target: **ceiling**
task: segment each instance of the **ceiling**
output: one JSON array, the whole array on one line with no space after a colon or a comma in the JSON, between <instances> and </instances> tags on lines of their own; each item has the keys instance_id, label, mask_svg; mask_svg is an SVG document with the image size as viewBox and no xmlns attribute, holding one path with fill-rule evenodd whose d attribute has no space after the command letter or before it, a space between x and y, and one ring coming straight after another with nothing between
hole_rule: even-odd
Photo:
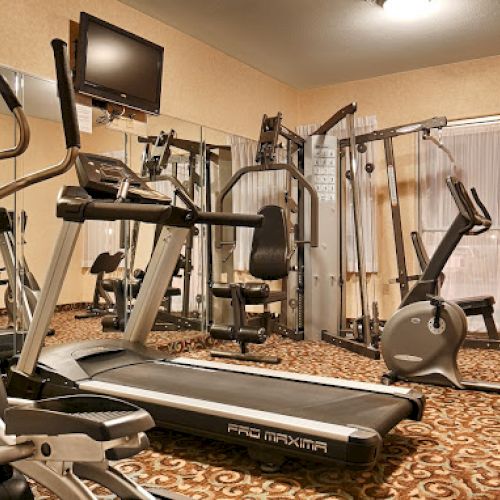
<instances>
[{"instance_id":1,"label":"ceiling","mask_svg":"<svg viewBox=\"0 0 500 500\"><path fill-rule=\"evenodd\" d=\"M435 7L431 15L417 20L403 21L392 19L383 9L364 0L120 0L132 7L166 23L289 85L301 89L366 78L424 67L500 54L500 0L433 0Z\"/></svg>"}]
</instances>

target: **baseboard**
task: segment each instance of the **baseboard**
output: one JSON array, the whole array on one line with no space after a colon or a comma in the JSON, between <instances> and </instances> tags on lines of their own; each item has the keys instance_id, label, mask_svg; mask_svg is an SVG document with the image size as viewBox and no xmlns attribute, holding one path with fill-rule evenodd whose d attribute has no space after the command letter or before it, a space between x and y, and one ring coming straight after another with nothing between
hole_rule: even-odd
<instances>
[{"instance_id":1,"label":"baseboard","mask_svg":"<svg viewBox=\"0 0 500 500\"><path fill-rule=\"evenodd\" d=\"M91 305L91 303L87 302L80 302L76 303L62 304L57 305L55 311L58 312L62 312L69 311L86 309L87 307ZM0 316L6 316L7 314L7 309L5 308L0 308Z\"/></svg>"}]
</instances>

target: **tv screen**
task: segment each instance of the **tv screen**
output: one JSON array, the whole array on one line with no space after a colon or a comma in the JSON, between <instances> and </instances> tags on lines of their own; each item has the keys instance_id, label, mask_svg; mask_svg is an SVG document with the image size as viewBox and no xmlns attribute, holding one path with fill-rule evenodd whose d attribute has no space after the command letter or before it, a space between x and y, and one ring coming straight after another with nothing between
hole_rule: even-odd
<instances>
[{"instance_id":1,"label":"tv screen","mask_svg":"<svg viewBox=\"0 0 500 500\"><path fill-rule=\"evenodd\" d=\"M76 90L94 97L144 111L149 113L158 114L160 110L160 104L163 56L163 48L153 43L86 13L81 13L79 36L76 57L76 73L75 86Z\"/></svg>"}]
</instances>

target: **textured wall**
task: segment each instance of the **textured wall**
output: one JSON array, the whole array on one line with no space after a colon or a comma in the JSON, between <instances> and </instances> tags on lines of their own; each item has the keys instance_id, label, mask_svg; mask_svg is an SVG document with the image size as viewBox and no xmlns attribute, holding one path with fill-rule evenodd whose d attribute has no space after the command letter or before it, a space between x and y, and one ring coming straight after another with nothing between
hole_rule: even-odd
<instances>
[{"instance_id":1,"label":"textured wall","mask_svg":"<svg viewBox=\"0 0 500 500\"><path fill-rule=\"evenodd\" d=\"M70 20L78 21L80 11L86 11L133 32L165 47L165 59L161 113L251 137L257 135L262 114L282 111L291 127L296 123L297 103L298 94L295 90L206 45L115 0L0 0L0 63L32 74L54 78L54 73L49 42L54 37L68 38Z\"/></svg>"}]
</instances>

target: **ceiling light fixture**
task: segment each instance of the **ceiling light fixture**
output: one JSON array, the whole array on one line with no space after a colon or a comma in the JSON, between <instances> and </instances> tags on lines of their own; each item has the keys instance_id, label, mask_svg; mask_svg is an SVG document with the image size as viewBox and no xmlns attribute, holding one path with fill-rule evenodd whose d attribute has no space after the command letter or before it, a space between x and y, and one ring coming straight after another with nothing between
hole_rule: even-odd
<instances>
[{"instance_id":1,"label":"ceiling light fixture","mask_svg":"<svg viewBox=\"0 0 500 500\"><path fill-rule=\"evenodd\" d=\"M409 21L424 17L432 11L432 7L436 4L431 0L367 0L371 3L374 3L384 8L388 15L396 19Z\"/></svg>"}]
</instances>

